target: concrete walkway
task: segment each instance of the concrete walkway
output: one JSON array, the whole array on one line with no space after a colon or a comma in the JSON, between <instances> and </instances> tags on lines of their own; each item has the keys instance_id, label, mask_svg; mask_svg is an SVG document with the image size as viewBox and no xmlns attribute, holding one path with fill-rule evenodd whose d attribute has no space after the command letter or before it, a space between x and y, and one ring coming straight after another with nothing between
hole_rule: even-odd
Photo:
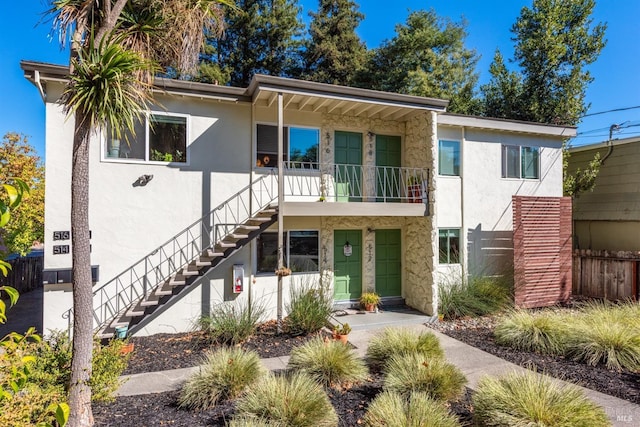
<instances>
[{"instance_id":1,"label":"concrete walkway","mask_svg":"<svg viewBox=\"0 0 640 427\"><path fill-rule=\"evenodd\" d=\"M425 322L432 318L410 311L396 312L398 313L356 314L349 312L343 317L336 317L341 323L348 322L353 329L349 337L350 343L354 345L358 355L364 356L370 340L388 326L400 326L420 332L429 330L434 333L439 339L448 361L458 367L468 379L468 388L475 390L480 378L486 375L499 376L515 371L524 371L525 369L476 348L463 343L424 326ZM125 396L162 392L179 389L181 385L198 367L131 375L123 377L126 381L119 389L118 394ZM640 427L640 406L627 401L584 388L583 392L593 401L605 410L613 425L617 427ZM289 356L262 359L264 366L272 370L286 369Z\"/></svg>"}]
</instances>

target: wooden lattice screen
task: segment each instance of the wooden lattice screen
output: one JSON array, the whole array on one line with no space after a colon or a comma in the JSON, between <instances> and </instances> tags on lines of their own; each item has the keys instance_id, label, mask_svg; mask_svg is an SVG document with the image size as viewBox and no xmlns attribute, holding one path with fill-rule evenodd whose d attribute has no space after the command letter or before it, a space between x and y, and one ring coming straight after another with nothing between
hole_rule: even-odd
<instances>
[{"instance_id":1,"label":"wooden lattice screen","mask_svg":"<svg viewBox=\"0 0 640 427\"><path fill-rule=\"evenodd\" d=\"M572 283L572 232L572 212L571 197L545 197L513 196L514 260L515 302L517 306L527 308L548 306L568 300L571 295Z\"/></svg>"}]
</instances>

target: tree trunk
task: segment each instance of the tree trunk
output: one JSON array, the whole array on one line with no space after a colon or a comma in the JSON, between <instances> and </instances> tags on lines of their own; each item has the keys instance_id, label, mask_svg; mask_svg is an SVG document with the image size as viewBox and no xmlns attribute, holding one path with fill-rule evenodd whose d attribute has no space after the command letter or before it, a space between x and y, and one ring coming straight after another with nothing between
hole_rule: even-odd
<instances>
[{"instance_id":1,"label":"tree trunk","mask_svg":"<svg viewBox=\"0 0 640 427\"><path fill-rule=\"evenodd\" d=\"M89 384L92 368L93 328L93 301L91 273L89 227L89 153L90 127L81 111L77 111L75 118L75 124L72 167L72 192L71 209L73 296L74 317L73 324L73 349L69 395L70 414L68 423L69 427L92 426L94 422L91 405L91 390Z\"/></svg>"}]
</instances>

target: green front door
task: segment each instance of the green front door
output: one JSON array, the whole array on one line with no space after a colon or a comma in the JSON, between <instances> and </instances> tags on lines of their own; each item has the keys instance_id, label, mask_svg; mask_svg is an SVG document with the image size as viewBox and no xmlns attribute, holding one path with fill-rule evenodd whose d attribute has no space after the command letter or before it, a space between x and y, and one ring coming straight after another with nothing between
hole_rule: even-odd
<instances>
[{"instance_id":1,"label":"green front door","mask_svg":"<svg viewBox=\"0 0 640 427\"><path fill-rule=\"evenodd\" d=\"M356 299L360 297L362 290L362 230L334 230L334 300L345 300ZM351 247L351 255L346 257L344 247L347 241Z\"/></svg>"},{"instance_id":2,"label":"green front door","mask_svg":"<svg viewBox=\"0 0 640 427\"><path fill-rule=\"evenodd\" d=\"M381 297L401 296L401 231L398 229L378 229L375 233L375 258L376 280L375 290Z\"/></svg>"},{"instance_id":3,"label":"green front door","mask_svg":"<svg viewBox=\"0 0 640 427\"><path fill-rule=\"evenodd\" d=\"M362 193L362 133L335 131L335 160L336 168L335 172L336 190L336 197L337 201L359 200Z\"/></svg>"},{"instance_id":4,"label":"green front door","mask_svg":"<svg viewBox=\"0 0 640 427\"><path fill-rule=\"evenodd\" d=\"M397 136L376 135L376 180L377 200L387 202L400 202L399 197L404 186L404 183L399 182L400 177L401 157L401 138Z\"/></svg>"}]
</instances>

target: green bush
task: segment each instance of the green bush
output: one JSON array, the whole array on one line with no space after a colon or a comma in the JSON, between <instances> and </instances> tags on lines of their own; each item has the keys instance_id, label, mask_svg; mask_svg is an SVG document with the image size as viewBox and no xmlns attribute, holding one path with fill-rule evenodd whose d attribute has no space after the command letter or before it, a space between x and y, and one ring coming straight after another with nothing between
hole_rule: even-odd
<instances>
[{"instance_id":1,"label":"green bush","mask_svg":"<svg viewBox=\"0 0 640 427\"><path fill-rule=\"evenodd\" d=\"M238 400L236 407L237 412L240 416L260 418L271 422L281 423L289 427L333 427L338 425L338 417L321 385L308 375L299 373L295 373L289 376L280 376L270 375L249 389L245 395Z\"/></svg>"},{"instance_id":2,"label":"green bush","mask_svg":"<svg viewBox=\"0 0 640 427\"><path fill-rule=\"evenodd\" d=\"M623 322L613 323L605 318L592 317L587 319L583 319L581 323L571 329L571 333L568 354L575 360L584 362L592 366L602 363L609 369L621 370L625 369L635 372L640 371L640 331L630 328Z\"/></svg>"},{"instance_id":3,"label":"green bush","mask_svg":"<svg viewBox=\"0 0 640 427\"><path fill-rule=\"evenodd\" d=\"M439 283L438 288L439 314L443 315L445 319L452 319L469 316L474 317L493 313L504 309L508 307L512 304L512 286L509 280L504 278L482 277L473 277L466 280L458 280L452 283Z\"/></svg>"},{"instance_id":4,"label":"green bush","mask_svg":"<svg viewBox=\"0 0 640 427\"><path fill-rule=\"evenodd\" d=\"M297 283L292 280L290 291L290 300L286 307L288 314L285 320L286 327L291 334L309 334L317 332L322 328L328 324L328 319L332 312L333 298L328 289L320 284L315 286L311 282L302 280L298 281Z\"/></svg>"},{"instance_id":5,"label":"green bush","mask_svg":"<svg viewBox=\"0 0 640 427\"><path fill-rule=\"evenodd\" d=\"M460 426L458 418L452 415L444 404L430 398L427 394L418 392L410 394L408 399L397 393L386 391L376 396L369 406L363 420L366 427L421 427L425 426L432 427L456 427Z\"/></svg>"},{"instance_id":6,"label":"green bush","mask_svg":"<svg viewBox=\"0 0 640 427\"><path fill-rule=\"evenodd\" d=\"M238 398L250 385L255 383L265 372L261 364L258 354L252 351L246 351L238 347L228 348L224 347L214 351L210 351L206 353L202 366L199 371L192 375L183 386L179 399L179 406L203 410L210 409L222 400Z\"/></svg>"},{"instance_id":7,"label":"green bush","mask_svg":"<svg viewBox=\"0 0 640 427\"><path fill-rule=\"evenodd\" d=\"M65 332L56 331L45 341L40 342L35 349L36 360L31 373L31 381L42 387L58 386L66 392L70 375L72 351L72 344ZM130 355L121 355L120 350L126 342L121 340L111 340L107 346L101 345L99 341L95 339L93 349L92 372L90 380L90 386L92 390L92 400L98 402L109 402L114 400L114 395L121 383L120 377L126 368Z\"/></svg>"},{"instance_id":8,"label":"green bush","mask_svg":"<svg viewBox=\"0 0 640 427\"><path fill-rule=\"evenodd\" d=\"M4 427L19 427L40 425L40 423L53 424L55 420L55 417L51 410L51 405L55 405L59 402L65 401L65 394L61 387L52 387L42 388L35 384L31 383L24 386L20 391L9 398L0 399L0 425Z\"/></svg>"},{"instance_id":9,"label":"green bush","mask_svg":"<svg viewBox=\"0 0 640 427\"><path fill-rule=\"evenodd\" d=\"M525 310L515 310L506 317L501 320L494 330L495 339L498 344L511 347L519 350L551 355L559 355L564 354L566 346L566 325L562 323L561 317L547 312L532 313Z\"/></svg>"},{"instance_id":10,"label":"green bush","mask_svg":"<svg viewBox=\"0 0 640 427\"><path fill-rule=\"evenodd\" d=\"M350 347L338 341L325 341L319 336L292 350L289 362L287 367L294 371L306 373L325 387L340 387L352 382L357 382L366 379L368 372L366 365L355 353Z\"/></svg>"},{"instance_id":11,"label":"green bush","mask_svg":"<svg viewBox=\"0 0 640 427\"><path fill-rule=\"evenodd\" d=\"M227 427L288 427L281 423L266 420L262 418L247 416L241 416L231 420Z\"/></svg>"},{"instance_id":12,"label":"green bush","mask_svg":"<svg viewBox=\"0 0 640 427\"><path fill-rule=\"evenodd\" d=\"M460 370L455 366L438 357L430 358L420 354L415 353L403 355L394 355L388 362L383 386L386 391L396 392L406 397L412 392L424 392L430 397L437 400L453 400L462 395L467 380Z\"/></svg>"},{"instance_id":13,"label":"green bush","mask_svg":"<svg viewBox=\"0 0 640 427\"><path fill-rule=\"evenodd\" d=\"M604 411L584 396L581 390L572 385L558 383L545 376L529 372L522 374L513 373L501 378L486 377L481 380L473 397L474 413L474 418L478 425L502 427L547 426L564 427L584 426L589 427L609 426L610 423Z\"/></svg>"},{"instance_id":14,"label":"green bush","mask_svg":"<svg viewBox=\"0 0 640 427\"><path fill-rule=\"evenodd\" d=\"M263 304L259 302L246 303L242 302L224 302L212 307L210 315L201 317L198 322L198 326L206 335L208 339L212 342L235 345L241 343L255 333L258 323L263 317L265 312L265 308Z\"/></svg>"},{"instance_id":15,"label":"green bush","mask_svg":"<svg viewBox=\"0 0 640 427\"><path fill-rule=\"evenodd\" d=\"M443 357L444 353L441 347L438 339L433 333L425 331L419 334L408 329L396 328L386 328L382 333L371 340L366 352L366 356L369 363L375 369L383 368L393 355L402 355L416 353L420 354L428 358L439 357Z\"/></svg>"}]
</instances>

